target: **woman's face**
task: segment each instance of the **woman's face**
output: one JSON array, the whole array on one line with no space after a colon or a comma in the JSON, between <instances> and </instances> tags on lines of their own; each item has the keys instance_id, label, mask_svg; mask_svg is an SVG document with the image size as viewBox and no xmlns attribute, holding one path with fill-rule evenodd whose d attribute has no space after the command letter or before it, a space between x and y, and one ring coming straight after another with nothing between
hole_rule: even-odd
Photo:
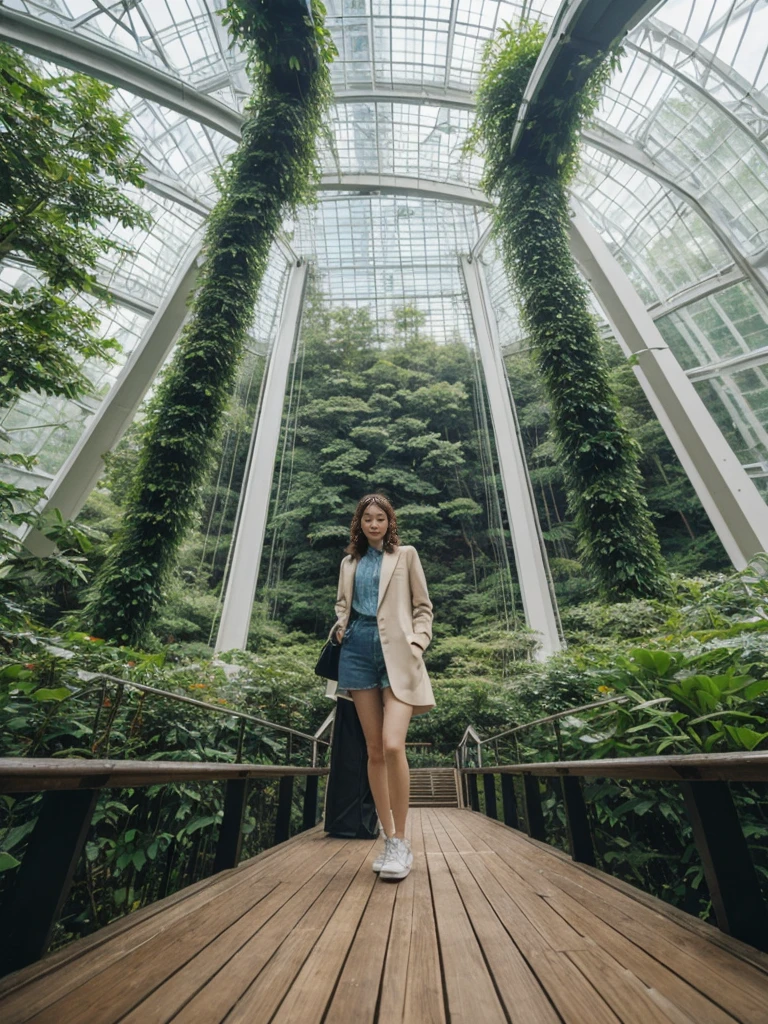
<instances>
[{"instance_id":1,"label":"woman's face","mask_svg":"<svg viewBox=\"0 0 768 1024\"><path fill-rule=\"evenodd\" d=\"M381 546L387 531L388 525L388 517L384 510L374 502L366 508L361 519L361 528L370 545L377 548Z\"/></svg>"}]
</instances>

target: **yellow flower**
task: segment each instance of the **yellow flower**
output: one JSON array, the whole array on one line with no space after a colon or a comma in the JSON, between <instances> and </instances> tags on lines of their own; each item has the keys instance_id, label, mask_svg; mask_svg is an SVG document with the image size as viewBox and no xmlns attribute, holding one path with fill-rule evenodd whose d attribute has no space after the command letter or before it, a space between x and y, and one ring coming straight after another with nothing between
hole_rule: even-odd
<instances>
[{"instance_id":1,"label":"yellow flower","mask_svg":"<svg viewBox=\"0 0 768 1024\"><path fill-rule=\"evenodd\" d=\"M601 685L597 687L599 693L608 693L613 692L613 688L603 685Z\"/></svg>"}]
</instances>

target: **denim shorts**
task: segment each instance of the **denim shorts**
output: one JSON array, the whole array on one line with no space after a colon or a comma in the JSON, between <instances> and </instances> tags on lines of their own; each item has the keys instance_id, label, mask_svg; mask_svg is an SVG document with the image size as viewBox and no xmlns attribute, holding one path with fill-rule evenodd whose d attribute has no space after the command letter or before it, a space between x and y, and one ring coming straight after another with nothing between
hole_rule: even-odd
<instances>
[{"instance_id":1,"label":"denim shorts","mask_svg":"<svg viewBox=\"0 0 768 1024\"><path fill-rule=\"evenodd\" d=\"M350 690L385 688L390 686L386 670L376 617L355 614L345 632L340 655L337 691L346 694Z\"/></svg>"}]
</instances>

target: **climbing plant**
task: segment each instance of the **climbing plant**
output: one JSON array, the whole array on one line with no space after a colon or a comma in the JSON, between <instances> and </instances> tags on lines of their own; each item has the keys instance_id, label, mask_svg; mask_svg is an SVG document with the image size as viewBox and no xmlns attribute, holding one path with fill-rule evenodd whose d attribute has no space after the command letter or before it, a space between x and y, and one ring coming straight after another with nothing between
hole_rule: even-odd
<instances>
[{"instance_id":1,"label":"climbing plant","mask_svg":"<svg viewBox=\"0 0 768 1024\"><path fill-rule=\"evenodd\" d=\"M198 509L199 496L234 379L272 242L287 207L294 207L311 199L315 177L316 140L331 92L327 66L335 50L323 22L324 8L317 0L230 0L222 13L235 38L245 50L255 91L243 124L242 140L219 179L221 194L208 226L205 243L205 260L189 323L178 344L172 363L149 406L137 470L114 546L96 580L84 617L84 626L101 636L135 642L145 636L181 543Z\"/></svg>"},{"instance_id":2,"label":"climbing plant","mask_svg":"<svg viewBox=\"0 0 768 1024\"><path fill-rule=\"evenodd\" d=\"M477 97L477 117L473 142L485 155L484 189L496 198L495 229L505 267L519 295L523 316L551 405L552 427L585 566L593 573L604 596L614 600L640 596L659 596L668 586L658 541L640 485L638 446L622 421L601 347L596 321L590 310L587 290L577 273L568 245L568 186L577 168L580 128L593 112L616 58L602 54L591 59L591 73L582 89L542 90L525 121L522 139L513 156L510 145L525 88L545 39L545 30L538 24L506 25L487 46Z\"/></svg>"}]
</instances>

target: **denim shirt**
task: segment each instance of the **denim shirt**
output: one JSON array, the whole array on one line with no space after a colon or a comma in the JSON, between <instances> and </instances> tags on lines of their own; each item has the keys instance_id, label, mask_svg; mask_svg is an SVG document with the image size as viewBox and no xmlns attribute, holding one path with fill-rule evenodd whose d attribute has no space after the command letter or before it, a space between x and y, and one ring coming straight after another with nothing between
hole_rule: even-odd
<instances>
[{"instance_id":1,"label":"denim shirt","mask_svg":"<svg viewBox=\"0 0 768 1024\"><path fill-rule=\"evenodd\" d=\"M378 607L378 599L379 583L383 552L369 546L367 550L358 563L356 568L352 607L359 615L376 615Z\"/></svg>"}]
</instances>

